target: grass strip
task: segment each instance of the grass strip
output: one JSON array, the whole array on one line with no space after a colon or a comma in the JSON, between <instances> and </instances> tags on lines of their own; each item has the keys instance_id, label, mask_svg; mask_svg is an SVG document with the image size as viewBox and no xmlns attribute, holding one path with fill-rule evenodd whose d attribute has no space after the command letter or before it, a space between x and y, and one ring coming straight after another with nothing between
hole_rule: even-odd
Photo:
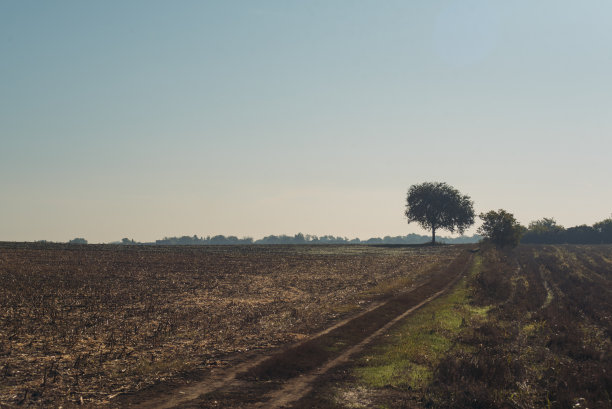
<instances>
[{"instance_id":1,"label":"grass strip","mask_svg":"<svg viewBox=\"0 0 612 409\"><path fill-rule=\"evenodd\" d=\"M354 376L362 383L373 388L390 387L420 389L432 380L434 369L440 361L452 348L457 347L456 341L466 324L485 319L489 308L470 305L472 291L469 285L469 279L480 271L482 260L477 254L467 277L463 278L449 293L434 300L410 316L388 335L384 341L370 348L360 359L354 370Z\"/></svg>"}]
</instances>

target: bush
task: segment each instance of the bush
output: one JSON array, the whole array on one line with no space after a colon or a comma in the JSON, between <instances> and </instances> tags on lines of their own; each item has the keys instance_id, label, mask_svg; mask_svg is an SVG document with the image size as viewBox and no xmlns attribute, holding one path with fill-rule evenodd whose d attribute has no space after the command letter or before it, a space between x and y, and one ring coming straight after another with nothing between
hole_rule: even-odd
<instances>
[{"instance_id":1,"label":"bush","mask_svg":"<svg viewBox=\"0 0 612 409\"><path fill-rule=\"evenodd\" d=\"M483 225L478 229L478 233L484 236L486 241L488 241L500 247L508 246L517 246L522 235L525 231L525 228L518 223L512 214L500 208L497 212L492 210L486 213L482 213L478 216L483 220Z\"/></svg>"}]
</instances>

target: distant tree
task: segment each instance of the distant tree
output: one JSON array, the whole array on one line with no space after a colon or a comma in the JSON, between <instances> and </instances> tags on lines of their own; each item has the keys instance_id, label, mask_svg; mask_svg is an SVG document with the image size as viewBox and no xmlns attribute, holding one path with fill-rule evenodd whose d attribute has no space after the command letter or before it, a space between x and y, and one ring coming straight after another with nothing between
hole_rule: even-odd
<instances>
[{"instance_id":1,"label":"distant tree","mask_svg":"<svg viewBox=\"0 0 612 409\"><path fill-rule=\"evenodd\" d=\"M609 218L602 221L596 223L592 226L596 231L599 237L599 243L612 243L612 218Z\"/></svg>"},{"instance_id":2,"label":"distant tree","mask_svg":"<svg viewBox=\"0 0 612 409\"><path fill-rule=\"evenodd\" d=\"M227 238L223 235L216 235L210 239L210 244L217 245L223 245L228 244L228 242Z\"/></svg>"},{"instance_id":3,"label":"distant tree","mask_svg":"<svg viewBox=\"0 0 612 409\"><path fill-rule=\"evenodd\" d=\"M278 237L274 235L269 235L271 236L266 236L254 242L257 244L277 244Z\"/></svg>"},{"instance_id":4,"label":"distant tree","mask_svg":"<svg viewBox=\"0 0 612 409\"><path fill-rule=\"evenodd\" d=\"M600 243L600 239L597 231L594 227L585 225L580 225L572 227L566 229L563 236L563 242L573 244L593 244Z\"/></svg>"},{"instance_id":5,"label":"distant tree","mask_svg":"<svg viewBox=\"0 0 612 409\"><path fill-rule=\"evenodd\" d=\"M541 232L560 231L564 229L563 226L558 225L554 218L544 218L530 222L528 229L537 232Z\"/></svg>"},{"instance_id":6,"label":"distant tree","mask_svg":"<svg viewBox=\"0 0 612 409\"><path fill-rule=\"evenodd\" d=\"M445 183L435 182L427 182L411 186L408 191L405 214L409 223L416 222L424 229L431 229L432 233L432 243L435 244L436 232L439 229L449 230L452 234L455 230L462 234L469 227L474 224L474 216L473 203L468 195L463 195L457 190Z\"/></svg>"},{"instance_id":7,"label":"distant tree","mask_svg":"<svg viewBox=\"0 0 612 409\"><path fill-rule=\"evenodd\" d=\"M75 238L71 240L70 239L69 244L88 244L87 240L83 238Z\"/></svg>"},{"instance_id":8,"label":"distant tree","mask_svg":"<svg viewBox=\"0 0 612 409\"><path fill-rule=\"evenodd\" d=\"M132 239L127 238L123 238L121 241L121 244L126 245L136 244L136 242Z\"/></svg>"},{"instance_id":9,"label":"distant tree","mask_svg":"<svg viewBox=\"0 0 612 409\"><path fill-rule=\"evenodd\" d=\"M509 246L515 246L519 243L521 236L526 229L518 223L512 214L500 208L497 212L492 210L486 213L482 213L478 216L483 220L483 225L478 229L478 233L482 234L486 241L488 241L500 247Z\"/></svg>"},{"instance_id":10,"label":"distant tree","mask_svg":"<svg viewBox=\"0 0 612 409\"><path fill-rule=\"evenodd\" d=\"M565 241L564 237L565 235L565 228L557 223L553 218L545 218L530 222L527 230L521 240L524 243L560 243Z\"/></svg>"},{"instance_id":11,"label":"distant tree","mask_svg":"<svg viewBox=\"0 0 612 409\"><path fill-rule=\"evenodd\" d=\"M186 236L182 236L179 238L177 243L180 245L189 245L193 244L193 240L192 237L188 236L184 235Z\"/></svg>"}]
</instances>

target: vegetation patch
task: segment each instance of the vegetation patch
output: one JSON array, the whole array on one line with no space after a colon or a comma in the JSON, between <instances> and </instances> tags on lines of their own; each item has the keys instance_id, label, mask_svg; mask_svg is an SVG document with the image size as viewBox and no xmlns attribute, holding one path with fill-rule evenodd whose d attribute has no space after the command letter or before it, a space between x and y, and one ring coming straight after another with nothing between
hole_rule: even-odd
<instances>
[{"instance_id":1,"label":"vegetation patch","mask_svg":"<svg viewBox=\"0 0 612 409\"><path fill-rule=\"evenodd\" d=\"M423 387L432 381L434 371L441 358L453 348L461 348L457 341L469 322L473 324L484 320L489 307L470 305L471 291L468 281L478 273L481 265L481 258L476 256L468 278L463 278L450 293L436 299L411 315L382 342L370 349L360 360L354 371L357 380L371 387L394 387L418 389Z\"/></svg>"},{"instance_id":2,"label":"vegetation patch","mask_svg":"<svg viewBox=\"0 0 612 409\"><path fill-rule=\"evenodd\" d=\"M400 408L410 407L497 408L608 408L612 407L612 264L612 246L520 246L513 249L483 248L469 276L447 295L432 302L410 317L378 345L373 347L343 376L336 374L336 382L327 390L344 397L344 390L354 390L352 403L335 402L332 407L377 407Z\"/></svg>"}]
</instances>

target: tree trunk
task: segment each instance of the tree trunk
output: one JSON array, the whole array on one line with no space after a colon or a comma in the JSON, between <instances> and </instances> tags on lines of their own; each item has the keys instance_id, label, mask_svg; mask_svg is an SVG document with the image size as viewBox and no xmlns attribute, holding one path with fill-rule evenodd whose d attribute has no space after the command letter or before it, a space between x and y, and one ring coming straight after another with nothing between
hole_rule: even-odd
<instances>
[{"instance_id":1,"label":"tree trunk","mask_svg":"<svg viewBox=\"0 0 612 409\"><path fill-rule=\"evenodd\" d=\"M434 227L432 227L432 244L435 245L435 236L436 228Z\"/></svg>"}]
</instances>

